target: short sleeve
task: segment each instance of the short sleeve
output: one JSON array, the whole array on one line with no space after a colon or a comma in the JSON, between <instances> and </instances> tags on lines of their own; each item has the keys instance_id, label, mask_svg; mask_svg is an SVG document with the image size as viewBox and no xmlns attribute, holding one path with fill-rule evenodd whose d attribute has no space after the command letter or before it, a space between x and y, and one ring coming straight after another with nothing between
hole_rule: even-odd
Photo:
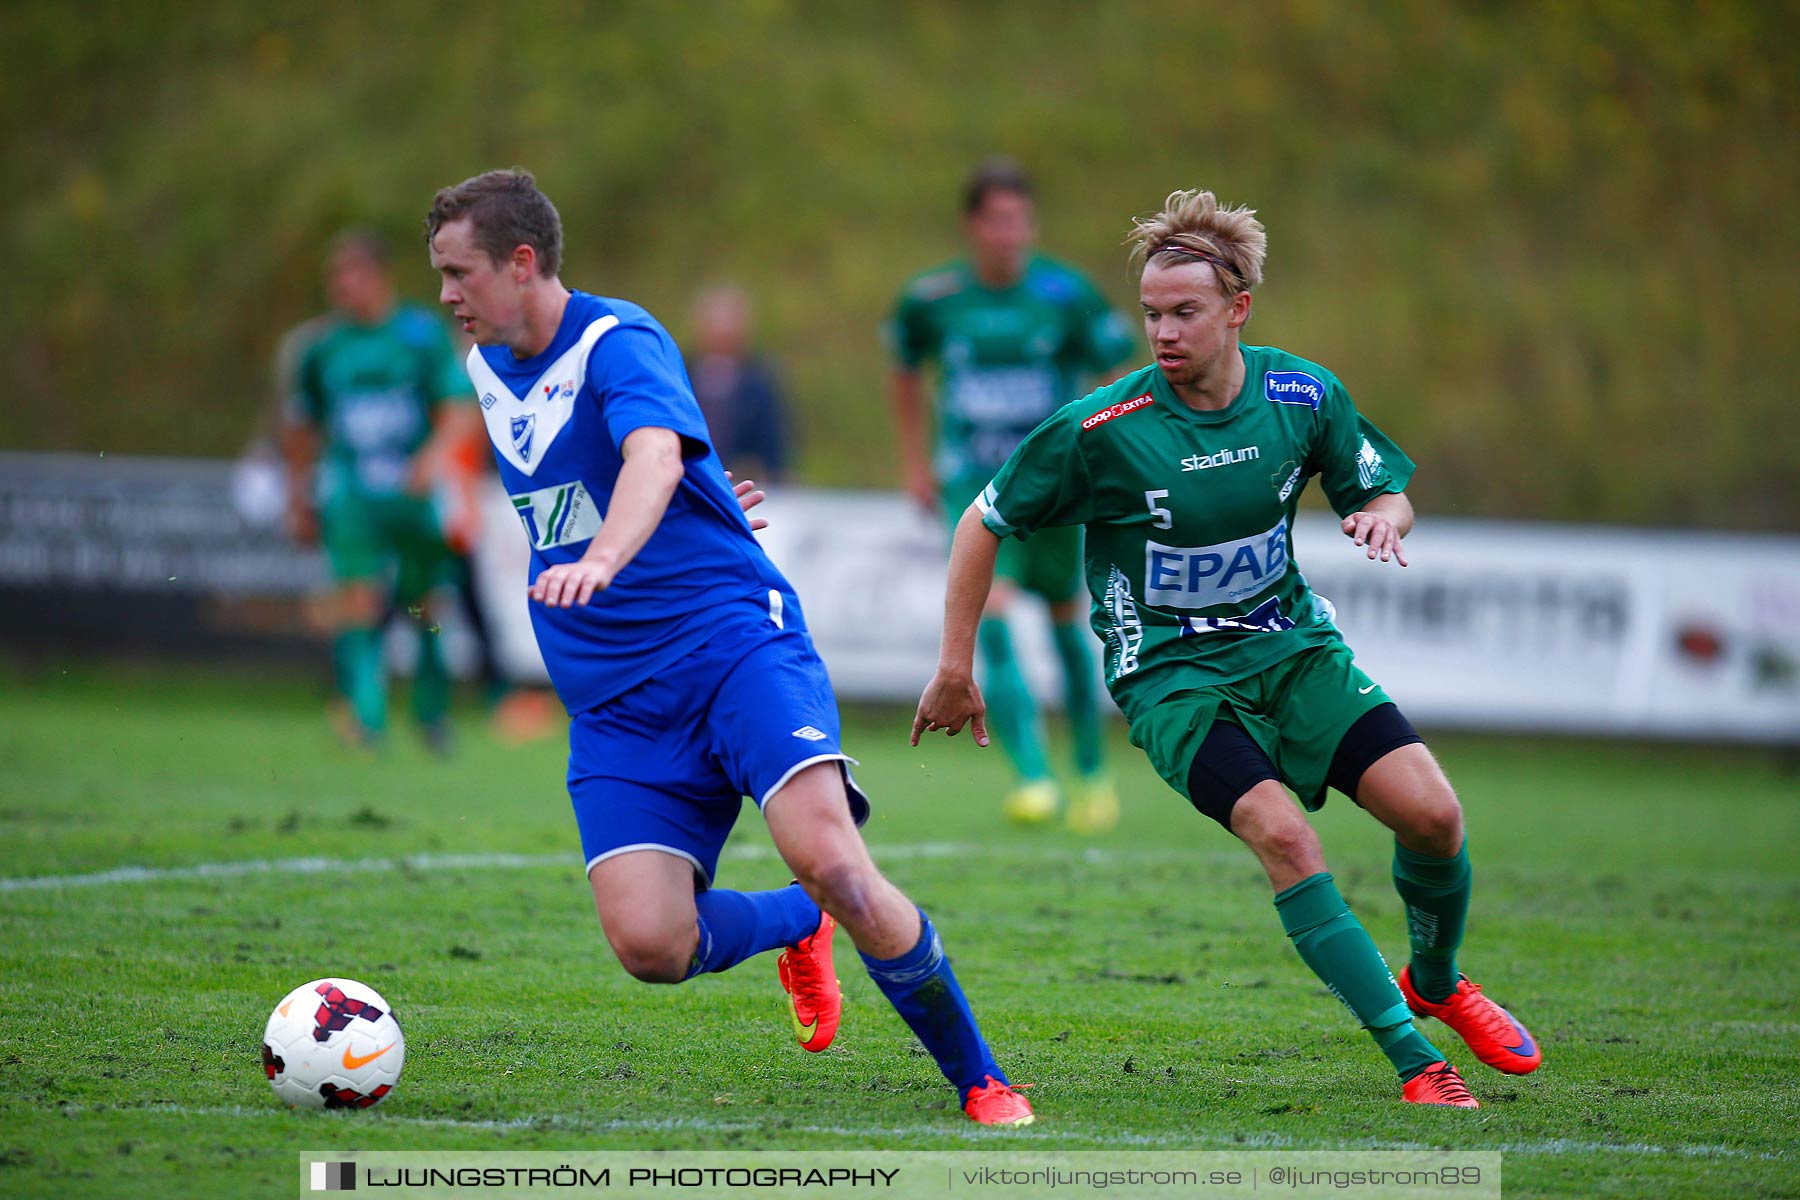
<instances>
[{"instance_id":1,"label":"short sleeve","mask_svg":"<svg viewBox=\"0 0 1800 1200\"><path fill-rule=\"evenodd\" d=\"M1087 464L1077 441L1080 426L1064 416L1065 408L1042 423L1017 446L993 480L975 501L989 530L999 536L1027 537L1041 528L1084 524L1093 519L1094 490Z\"/></svg>"},{"instance_id":2,"label":"short sleeve","mask_svg":"<svg viewBox=\"0 0 1800 1200\"><path fill-rule=\"evenodd\" d=\"M901 294L883 329L883 335L895 363L904 370L916 370L936 354L935 340L931 334L928 305L910 287Z\"/></svg>"},{"instance_id":3,"label":"short sleeve","mask_svg":"<svg viewBox=\"0 0 1800 1200\"><path fill-rule=\"evenodd\" d=\"M1359 414L1343 386L1332 378L1319 409L1322 436L1313 451L1312 472L1317 474L1333 510L1343 517L1357 511L1378 495L1404 491L1413 473L1415 464L1379 428Z\"/></svg>"},{"instance_id":4,"label":"short sleeve","mask_svg":"<svg viewBox=\"0 0 1800 1200\"><path fill-rule=\"evenodd\" d=\"M322 400L317 384L317 371L312 350L317 341L316 323L309 322L288 331L278 344L273 367L275 388L283 418L292 424L318 424L322 419Z\"/></svg>"},{"instance_id":5,"label":"short sleeve","mask_svg":"<svg viewBox=\"0 0 1800 1200\"><path fill-rule=\"evenodd\" d=\"M672 339L652 328L621 326L602 336L589 356L588 382L600 398L604 422L614 446L621 454L626 437L640 427L669 428L684 438L684 454L694 458L709 451L711 442L705 422Z\"/></svg>"}]
</instances>

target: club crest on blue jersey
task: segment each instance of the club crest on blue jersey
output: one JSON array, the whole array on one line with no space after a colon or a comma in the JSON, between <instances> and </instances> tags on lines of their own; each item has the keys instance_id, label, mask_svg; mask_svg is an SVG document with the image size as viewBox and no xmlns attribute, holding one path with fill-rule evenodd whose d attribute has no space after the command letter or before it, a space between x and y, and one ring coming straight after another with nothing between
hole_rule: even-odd
<instances>
[{"instance_id":1,"label":"club crest on blue jersey","mask_svg":"<svg viewBox=\"0 0 1800 1200\"><path fill-rule=\"evenodd\" d=\"M1321 380L1308 373L1295 371L1271 371L1266 374L1264 388L1266 399L1275 403L1306 406L1316 411L1324 398L1325 388Z\"/></svg>"},{"instance_id":2,"label":"club crest on blue jersey","mask_svg":"<svg viewBox=\"0 0 1800 1200\"><path fill-rule=\"evenodd\" d=\"M536 413L528 413L521 416L514 416L510 418L509 426L512 442L515 450L523 460L529 460L536 421Z\"/></svg>"}]
</instances>

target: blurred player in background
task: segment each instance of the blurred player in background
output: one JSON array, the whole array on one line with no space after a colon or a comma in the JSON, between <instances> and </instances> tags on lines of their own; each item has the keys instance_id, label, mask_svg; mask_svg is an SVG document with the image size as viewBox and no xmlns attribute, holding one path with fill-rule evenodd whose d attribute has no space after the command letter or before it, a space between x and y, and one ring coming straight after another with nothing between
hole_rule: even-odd
<instances>
[{"instance_id":1,"label":"blurred player in background","mask_svg":"<svg viewBox=\"0 0 1800 1200\"><path fill-rule=\"evenodd\" d=\"M697 296L692 307L693 345L691 376L694 393L712 435L714 452L737 472L775 483L786 480L791 462L790 424L780 385L768 360L751 349L752 311L747 293L731 285L709 286Z\"/></svg>"},{"instance_id":2,"label":"blurred player in background","mask_svg":"<svg viewBox=\"0 0 1800 1200\"><path fill-rule=\"evenodd\" d=\"M449 680L435 625L423 610L432 587L454 581L452 553L446 541L446 515L432 497L434 481L453 477L454 446L478 434L478 420L448 332L435 314L396 296L387 241L372 230L350 230L335 239L327 260L327 291L334 313L283 343L289 362L284 450L289 470L289 528L302 543L322 542L336 587L331 606L337 686L347 708L344 735L359 746L379 743L387 728L382 633L391 604L406 608L418 618L418 661L412 687L413 712L430 746L448 748Z\"/></svg>"},{"instance_id":3,"label":"blurred player in background","mask_svg":"<svg viewBox=\"0 0 1800 1200\"><path fill-rule=\"evenodd\" d=\"M1081 395L1092 379L1128 358L1135 343L1129 326L1079 272L1032 251L1036 233L1032 182L1015 164L993 159L975 170L962 195L967 257L927 270L906 283L886 331L897 365L890 384L906 490L921 506L955 520L1024 437L1053 411ZM1081 533L1072 527L1044 531L1027 543L1008 542L978 632L994 729L1015 767L1017 781L1003 808L1010 818L1028 824L1051 820L1059 806L1041 719L1018 663L1007 618L1019 589L1037 594L1048 604L1080 782L1066 814L1072 828L1101 832L1117 823L1118 798L1105 769L1096 670L1083 625ZM930 362L938 367L934 452L927 453L927 405L922 372Z\"/></svg>"},{"instance_id":4,"label":"blurred player in background","mask_svg":"<svg viewBox=\"0 0 1800 1200\"><path fill-rule=\"evenodd\" d=\"M568 290L558 276L563 231L556 211L528 173L497 170L438 192L427 220L432 264L442 275L440 298L478 344L467 360L497 463L532 547L529 592L536 635L557 692L572 715L568 784L602 930L626 971L644 981L676 983L776 948L798 1040L807 1051L823 1050L836 1034L842 1003L831 950L834 918L850 933L872 978L955 1085L966 1114L983 1124L1026 1124L1031 1108L1009 1085L978 1029L931 921L876 870L857 829L869 807L848 773L832 687L809 637L798 599L757 543L733 487L713 451L678 350L660 324L635 304ZM763 893L713 888L720 852L747 795L753 798L797 884Z\"/></svg>"},{"instance_id":5,"label":"blurred player in background","mask_svg":"<svg viewBox=\"0 0 1800 1200\"><path fill-rule=\"evenodd\" d=\"M941 660L920 704L912 734L972 724L976 741L986 744L983 700L970 671L976 625L1002 539L1067 525L1086 526L1094 629L1106 645L1107 684L1131 723L1131 736L1170 785L1251 848L1271 881L1278 915L1302 958L1372 1035L1398 1071L1407 1102L1478 1107L1458 1073L1413 1026L1414 1013L1442 1018L1490 1067L1520 1075L1538 1067L1541 1054L1525 1029L1456 970L1472 884L1460 804L1435 760L1397 708L1362 671L1289 551L1289 526L1302 488L1316 474L1347 535L1373 559L1406 565L1401 539L1411 529L1410 461L1356 410L1344 387L1326 369L1281 350L1240 344L1267 249L1264 229L1249 209L1221 209L1208 191L1171 194L1163 211L1134 227L1144 321L1155 362L1057 413L1024 441L960 520L953 546ZM1332 881L1316 834L1283 785L1315 811L1334 787L1395 832L1393 878L1408 915L1412 959L1397 981Z\"/></svg>"}]
</instances>

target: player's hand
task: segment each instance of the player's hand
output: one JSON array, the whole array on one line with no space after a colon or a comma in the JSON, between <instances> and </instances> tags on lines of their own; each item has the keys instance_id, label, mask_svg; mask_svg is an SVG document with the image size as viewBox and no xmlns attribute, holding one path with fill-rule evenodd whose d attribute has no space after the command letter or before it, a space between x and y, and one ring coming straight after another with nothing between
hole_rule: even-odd
<instances>
[{"instance_id":1,"label":"player's hand","mask_svg":"<svg viewBox=\"0 0 1800 1200\"><path fill-rule=\"evenodd\" d=\"M435 457L422 448L419 452L414 454L409 461L405 486L409 495L422 498L430 492L437 473Z\"/></svg>"},{"instance_id":2,"label":"player's hand","mask_svg":"<svg viewBox=\"0 0 1800 1200\"><path fill-rule=\"evenodd\" d=\"M530 598L547 606L566 608L576 604L587 605L596 590L604 590L612 581L612 570L608 565L581 560L574 563L553 565L541 573L528 592Z\"/></svg>"},{"instance_id":3,"label":"player's hand","mask_svg":"<svg viewBox=\"0 0 1800 1200\"><path fill-rule=\"evenodd\" d=\"M1404 568L1407 564L1400 534L1392 521L1385 517L1365 510L1354 513L1342 520L1342 530L1358 546L1367 546L1367 558L1386 562L1391 558Z\"/></svg>"},{"instance_id":4,"label":"player's hand","mask_svg":"<svg viewBox=\"0 0 1800 1200\"><path fill-rule=\"evenodd\" d=\"M286 520L287 531L296 543L303 546L314 546L319 540L319 523L317 511L308 503L296 501L288 506Z\"/></svg>"},{"instance_id":5,"label":"player's hand","mask_svg":"<svg viewBox=\"0 0 1800 1200\"><path fill-rule=\"evenodd\" d=\"M929 470L917 469L907 471L905 490L909 497L927 514L936 515L940 508L937 482Z\"/></svg>"},{"instance_id":6,"label":"player's hand","mask_svg":"<svg viewBox=\"0 0 1800 1200\"><path fill-rule=\"evenodd\" d=\"M746 514L766 499L766 493L756 488L754 481L747 479L740 481L735 480L734 473L728 470L725 473L727 480L734 482L734 492L742 510ZM768 526L768 521L763 518L751 517L750 522L751 531L758 531Z\"/></svg>"},{"instance_id":7,"label":"player's hand","mask_svg":"<svg viewBox=\"0 0 1800 1200\"><path fill-rule=\"evenodd\" d=\"M942 729L954 737L967 723L978 746L986 747L990 741L985 725L985 702L971 674L949 674L939 671L928 684L920 700L911 732L911 745L918 746L921 733Z\"/></svg>"}]
</instances>

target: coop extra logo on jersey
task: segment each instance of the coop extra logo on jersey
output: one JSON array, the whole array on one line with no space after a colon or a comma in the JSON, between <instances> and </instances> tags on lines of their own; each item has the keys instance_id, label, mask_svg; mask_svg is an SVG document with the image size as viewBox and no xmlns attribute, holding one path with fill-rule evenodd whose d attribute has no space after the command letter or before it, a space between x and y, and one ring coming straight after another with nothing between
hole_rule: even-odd
<instances>
[{"instance_id":1,"label":"coop extra logo on jersey","mask_svg":"<svg viewBox=\"0 0 1800 1200\"><path fill-rule=\"evenodd\" d=\"M1308 406L1316 412L1325 396L1325 387L1319 379L1309 373L1293 371L1273 371L1266 374L1264 387L1266 399L1276 403Z\"/></svg>"},{"instance_id":2,"label":"coop extra logo on jersey","mask_svg":"<svg viewBox=\"0 0 1800 1200\"><path fill-rule=\"evenodd\" d=\"M1146 541L1144 601L1155 606L1182 609L1200 609L1219 604L1233 603L1258 593L1279 580L1289 564L1286 518L1265 532L1234 541L1199 547L1173 547Z\"/></svg>"},{"instance_id":3,"label":"coop extra logo on jersey","mask_svg":"<svg viewBox=\"0 0 1800 1200\"><path fill-rule=\"evenodd\" d=\"M601 513L581 482L575 482L509 497L524 525L532 546L540 551L592 538L601 529Z\"/></svg>"},{"instance_id":4,"label":"coop extra logo on jersey","mask_svg":"<svg viewBox=\"0 0 1800 1200\"><path fill-rule=\"evenodd\" d=\"M1145 394L1136 398L1116 404L1093 414L1082 421L1081 429L1085 431L1092 429L1110 420L1153 403L1153 395Z\"/></svg>"}]
</instances>

